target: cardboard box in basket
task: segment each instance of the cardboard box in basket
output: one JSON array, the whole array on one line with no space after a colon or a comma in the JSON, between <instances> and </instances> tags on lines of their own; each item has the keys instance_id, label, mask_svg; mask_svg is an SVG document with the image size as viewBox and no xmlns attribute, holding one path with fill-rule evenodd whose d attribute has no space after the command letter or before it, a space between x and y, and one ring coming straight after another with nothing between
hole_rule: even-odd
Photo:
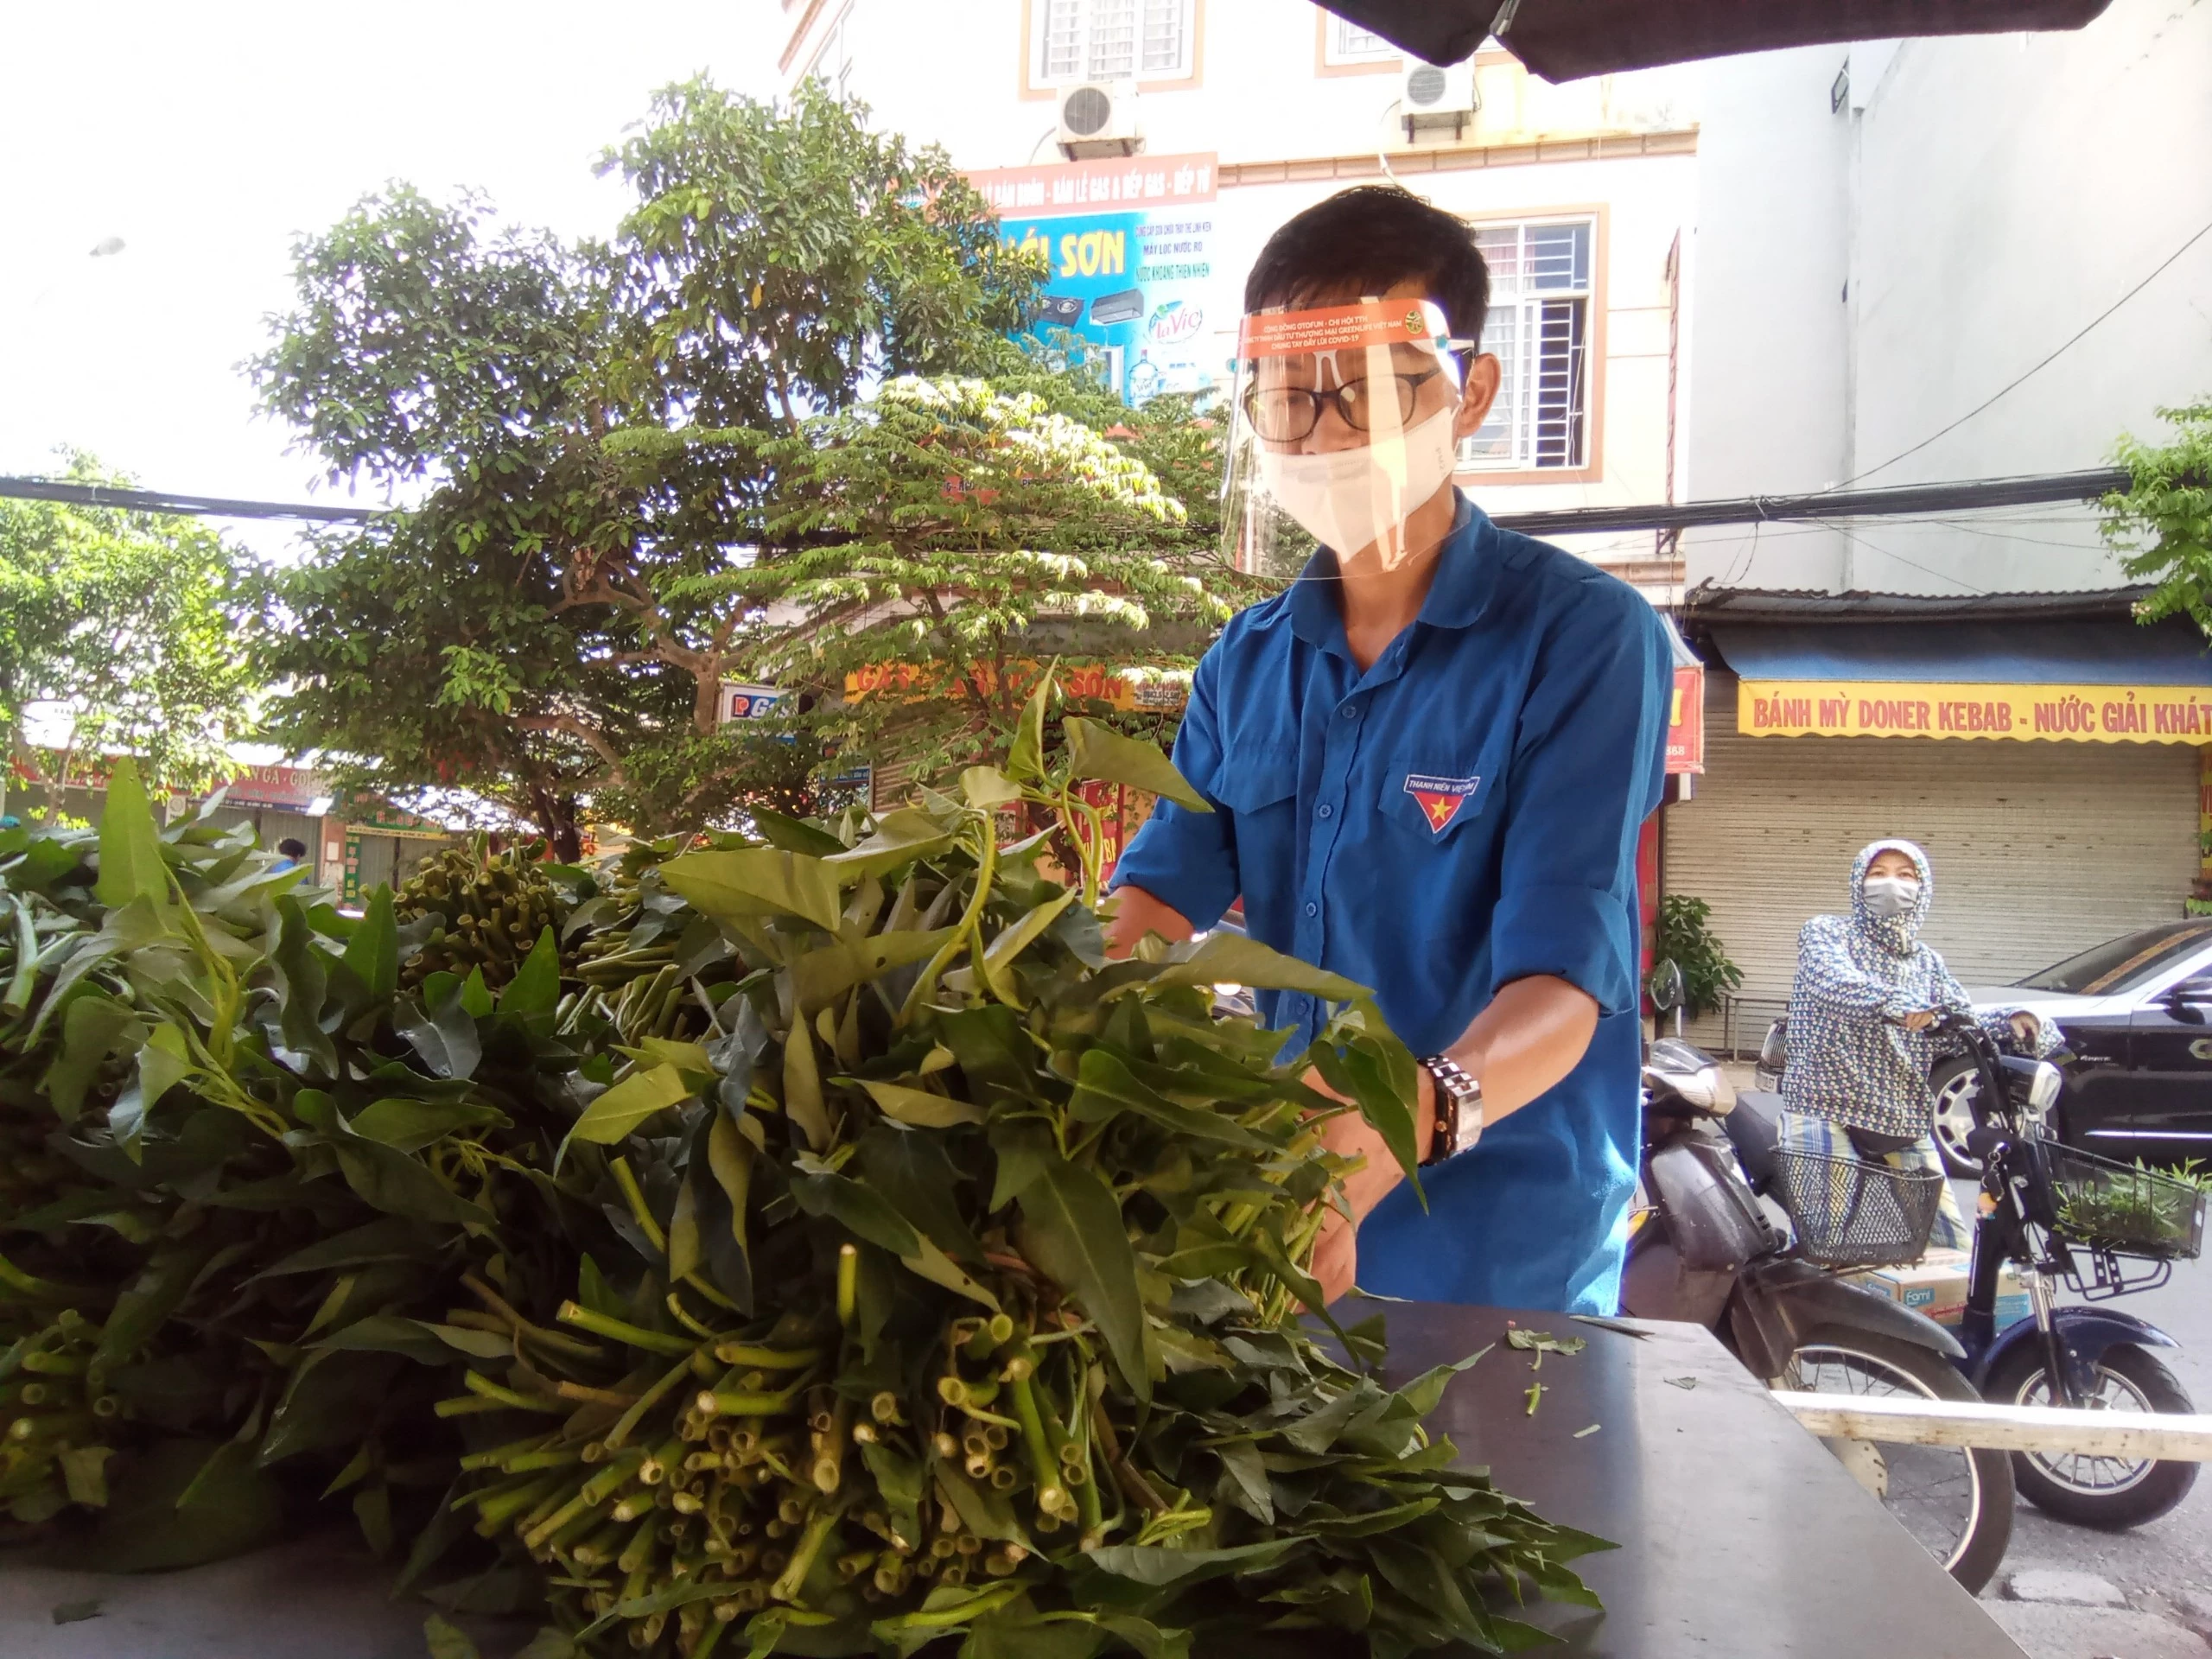
<instances>
[{"instance_id":1,"label":"cardboard box in basket","mask_svg":"<svg viewBox=\"0 0 2212 1659\"><path fill-rule=\"evenodd\" d=\"M1970 1263L1968 1251L1931 1248L1919 1262L1903 1267L1868 1269L1849 1276L1868 1288L1926 1315L1939 1325L1955 1326L1962 1321L1967 1293ZM1995 1313L1995 1325L1999 1331L2031 1315L2031 1299L2009 1262L2000 1272Z\"/></svg>"}]
</instances>

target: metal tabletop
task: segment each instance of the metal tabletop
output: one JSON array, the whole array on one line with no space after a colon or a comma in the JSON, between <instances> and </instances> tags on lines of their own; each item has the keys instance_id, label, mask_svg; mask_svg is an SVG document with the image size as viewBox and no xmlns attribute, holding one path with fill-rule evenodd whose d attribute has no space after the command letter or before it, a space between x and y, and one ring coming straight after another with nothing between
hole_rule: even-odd
<instances>
[{"instance_id":1,"label":"metal tabletop","mask_svg":"<svg viewBox=\"0 0 2212 1659\"><path fill-rule=\"evenodd\" d=\"M1706 1329L1690 1325L1631 1321L1643 1338L1548 1314L1407 1303L1386 1305L1391 1379L1399 1381L1493 1343L1498 1344L1448 1388L1429 1429L1452 1438L1466 1466L1488 1465L1500 1488L1529 1501L1544 1517L1614 1540L1624 1547L1579 1560L1574 1567L1606 1604L1604 1613L1547 1605L1523 1615L1567 1639L1567 1653L1605 1659L2024 1659L2014 1643L1815 1439L1801 1428ZM1581 1354L1537 1356L1505 1346L1512 1323L1588 1341ZM1525 1392L1534 1382L1546 1385L1532 1417ZM1340 1305L1338 1315L1365 1317L1368 1303Z\"/></svg>"},{"instance_id":2,"label":"metal tabletop","mask_svg":"<svg viewBox=\"0 0 2212 1659\"><path fill-rule=\"evenodd\" d=\"M1400 1380L1493 1343L1498 1346L1451 1384L1430 1426L1546 1516L1616 1540L1624 1546L1576 1563L1606 1611L1541 1606L1523 1614L1567 1638L1560 1653L1607 1659L2024 1659L2011 1640L1702 1328L1653 1323L1641 1339L1551 1315L1395 1302L1342 1307L1349 1316L1383 1310L1392 1342L1389 1373ZM388 1572L338 1530L233 1560L175 1573L127 1579L0 1564L0 1656L19 1659L423 1659L423 1604L387 1600ZM1511 1322L1588 1341L1581 1354L1546 1356L1540 1371L1501 1340ZM522 1644L528 1625L488 1635L484 1651L498 1659ZM56 1625L55 1607L97 1601L98 1617ZM1546 1385L1532 1417L1524 1395L1532 1381Z\"/></svg>"}]
</instances>

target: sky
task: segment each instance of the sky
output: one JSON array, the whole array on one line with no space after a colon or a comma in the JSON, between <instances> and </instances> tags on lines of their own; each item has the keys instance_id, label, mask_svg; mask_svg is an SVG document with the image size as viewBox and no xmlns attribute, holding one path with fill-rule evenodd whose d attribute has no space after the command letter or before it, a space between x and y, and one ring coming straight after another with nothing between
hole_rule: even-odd
<instances>
[{"instance_id":1,"label":"sky","mask_svg":"<svg viewBox=\"0 0 2212 1659\"><path fill-rule=\"evenodd\" d=\"M251 386L236 365L268 343L267 316L289 304L291 238L331 224L362 195L401 179L442 200L471 188L489 196L502 221L547 226L566 236L610 232L626 202L620 180L594 178L596 155L645 112L652 89L703 71L726 87L766 96L784 34L776 0L660 0L633 11L569 0L386 0L370 9L226 0L206 5L70 0L65 5L8 7L7 48L0 55L0 475L59 471L56 447L83 448L152 488L270 500L344 500L307 455L289 452L289 429L257 414ZM242 541L271 553L290 539L283 525L225 525Z\"/></svg>"}]
</instances>

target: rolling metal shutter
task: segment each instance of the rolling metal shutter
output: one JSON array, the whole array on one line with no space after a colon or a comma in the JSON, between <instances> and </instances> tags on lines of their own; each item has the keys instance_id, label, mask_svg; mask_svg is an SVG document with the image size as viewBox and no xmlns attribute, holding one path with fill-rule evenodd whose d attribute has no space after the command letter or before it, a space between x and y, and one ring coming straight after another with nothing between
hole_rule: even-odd
<instances>
[{"instance_id":1,"label":"rolling metal shutter","mask_svg":"<svg viewBox=\"0 0 2212 1659\"><path fill-rule=\"evenodd\" d=\"M2193 746L1831 738L1749 738L1736 732L1736 677L1716 669L1707 675L1706 768L1693 801L1664 809L1663 891L1707 899L1715 934L1745 975L1735 1043L1753 1048L1789 993L1798 930L1812 914L1845 910L1850 861L1868 841L1891 835L1918 842L1934 866L1934 906L1925 936L1965 985L2005 983L2126 930L2177 917L2196 874L2200 753ZM1690 1028L1705 1042L1722 1041L1722 1022L1712 1015Z\"/></svg>"}]
</instances>

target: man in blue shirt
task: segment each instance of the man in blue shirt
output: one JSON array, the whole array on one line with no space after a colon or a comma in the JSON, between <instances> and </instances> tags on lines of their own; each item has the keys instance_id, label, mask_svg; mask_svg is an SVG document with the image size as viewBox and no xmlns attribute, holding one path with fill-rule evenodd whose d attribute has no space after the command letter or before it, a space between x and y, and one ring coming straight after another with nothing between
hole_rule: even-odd
<instances>
[{"instance_id":1,"label":"man in blue shirt","mask_svg":"<svg viewBox=\"0 0 2212 1659\"><path fill-rule=\"evenodd\" d=\"M1450 481L1455 444L1479 429L1500 385L1498 359L1478 353L1488 276L1467 226L1400 190L1369 187L1332 197L1288 222L1266 245L1247 283L1245 352L1260 365L1235 413L1250 455L1231 455L1231 480L1251 475L1323 545L1287 593L1236 617L1199 664L1173 759L1216 811L1204 815L1163 802L1118 863L1112 943L1124 952L1149 931L1174 941L1215 923L1241 893L1253 937L1374 988L1385 1017L1424 1064L1415 1114L1425 1169L1426 1213L1373 1130L1348 1113L1324 1131L1333 1149L1366 1160L1345 1187L1358 1229L1333 1217L1316 1251L1314 1272L1332 1297L1351 1287L1425 1300L1603 1313L1615 1311L1637 1146L1640 1060L1635 856L1639 824L1659 802L1673 667L1663 626L1635 590L1560 550L1494 526ZM1262 1013L1303 1044L1325 1018L1309 995L1262 992ZM1414 323L1440 312L1449 337L1424 356Z\"/></svg>"}]
</instances>

